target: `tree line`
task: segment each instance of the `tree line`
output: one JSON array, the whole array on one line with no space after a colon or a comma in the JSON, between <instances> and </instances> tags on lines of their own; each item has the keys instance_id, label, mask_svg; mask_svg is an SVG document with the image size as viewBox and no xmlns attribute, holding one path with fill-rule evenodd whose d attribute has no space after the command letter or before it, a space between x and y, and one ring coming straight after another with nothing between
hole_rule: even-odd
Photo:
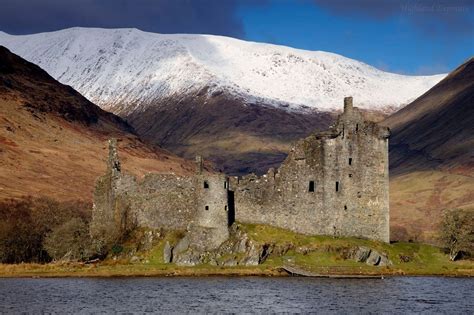
<instances>
[{"instance_id":1,"label":"tree line","mask_svg":"<svg viewBox=\"0 0 474 315\"><path fill-rule=\"evenodd\" d=\"M35 262L42 263L63 259L79 260L88 258L91 254L91 242L89 234L89 225L92 205L87 202L79 201L59 202L47 197L36 198L29 197L22 199L8 199L0 202L0 262L5 263Z\"/></svg>"}]
</instances>

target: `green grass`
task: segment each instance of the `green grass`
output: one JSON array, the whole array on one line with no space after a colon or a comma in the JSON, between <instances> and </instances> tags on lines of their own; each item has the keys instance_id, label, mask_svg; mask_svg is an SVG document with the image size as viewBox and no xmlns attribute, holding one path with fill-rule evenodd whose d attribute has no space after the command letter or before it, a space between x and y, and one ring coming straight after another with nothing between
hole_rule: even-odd
<instances>
[{"instance_id":1,"label":"green grass","mask_svg":"<svg viewBox=\"0 0 474 315\"><path fill-rule=\"evenodd\" d=\"M425 275L456 275L461 274L474 275L474 261L466 261L451 262L448 257L440 248L426 244L401 242L390 244L374 241L352 238L336 238L325 236L310 236L294 233L290 231L269 226L244 224L241 228L246 231L251 239L261 244L270 243L278 245L293 244L294 248L286 253L283 257L271 257L262 265L275 267L282 266L286 264L295 265L310 271L325 273L373 273ZM394 265L385 267L371 266L348 259L343 259L343 251L356 246L366 246L388 255ZM406 256L410 258L410 262L403 262L399 257ZM303 254L299 248L311 249L309 253Z\"/></svg>"},{"instance_id":2,"label":"green grass","mask_svg":"<svg viewBox=\"0 0 474 315\"><path fill-rule=\"evenodd\" d=\"M231 267L213 266L206 264L190 267L180 267L173 264L165 264L163 260L163 250L167 241L174 245L184 234L179 232L168 232L155 240L152 248L148 251L143 251L135 253L142 261L133 264L129 262L130 255L124 255L115 260L111 257L96 265L86 265L78 263L48 264L43 265L35 264L0 265L0 277L30 276L51 277L76 276L96 276L100 277L121 276L161 276L234 275L285 275L281 270L281 266L292 265L318 274L407 275L437 275L460 276L474 276L474 261L468 260L453 262L449 261L448 256L439 248L429 245L417 243L401 243L388 244L381 242L351 238L336 238L325 236L310 236L299 234L286 230L263 225L240 224L240 229L246 232L251 240L260 244L273 244L277 247L287 247L290 243L293 247L282 255L270 255L262 265L253 267L239 266ZM355 246L366 246L388 255L394 265L383 267L371 266L348 259L344 259L344 251ZM123 245L123 254L132 253L136 248L138 233ZM403 262L399 259L401 255L410 257L410 262ZM224 255L221 259L223 261L231 256Z\"/></svg>"}]
</instances>

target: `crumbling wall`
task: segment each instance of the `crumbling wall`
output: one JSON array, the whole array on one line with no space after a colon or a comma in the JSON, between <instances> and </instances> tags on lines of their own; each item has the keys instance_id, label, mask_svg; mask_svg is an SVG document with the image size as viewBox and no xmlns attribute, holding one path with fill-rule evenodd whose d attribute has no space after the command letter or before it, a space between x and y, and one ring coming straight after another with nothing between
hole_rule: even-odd
<instances>
[{"instance_id":1,"label":"crumbling wall","mask_svg":"<svg viewBox=\"0 0 474 315\"><path fill-rule=\"evenodd\" d=\"M312 135L298 142L292 149L287 158L277 171L271 170L264 176L249 175L242 178L231 178L231 189L235 191L236 221L251 223L268 224L307 234L316 234L364 237L389 242L388 169L388 129L364 120L358 109L352 107L352 98L346 98L344 112L329 131Z\"/></svg>"},{"instance_id":2,"label":"crumbling wall","mask_svg":"<svg viewBox=\"0 0 474 315\"><path fill-rule=\"evenodd\" d=\"M131 219L132 215L131 205L126 195L136 190L136 182L134 177L122 174L120 163L117 153L117 141L113 139L109 141L109 156L107 162L107 170L105 175L98 178L96 182L94 193L94 200L90 230L91 237L98 242L97 246L101 247L113 244L118 241L126 232L134 227L134 223Z\"/></svg>"},{"instance_id":3,"label":"crumbling wall","mask_svg":"<svg viewBox=\"0 0 474 315\"><path fill-rule=\"evenodd\" d=\"M117 153L117 145L115 140L110 140L109 145L109 155L107 173L97 180L94 196L94 205L91 226L91 236L96 240L106 245L110 245L120 241L121 237L136 227L142 228L193 231L192 235L196 241L211 247L218 246L228 238L228 220L227 216L228 202L228 184L226 175L203 172L202 159L197 159L197 174L193 176L177 176L173 174L147 174L142 180L138 181L133 177L121 173L120 164Z\"/></svg>"},{"instance_id":4,"label":"crumbling wall","mask_svg":"<svg viewBox=\"0 0 474 315\"><path fill-rule=\"evenodd\" d=\"M138 185L136 191L129 193L127 197L130 201L131 206L133 210L133 217L137 226L155 229L161 228L171 230L186 230L189 224L194 221L197 211L197 207L196 200L197 196L194 182L191 177L180 177L170 174L148 174Z\"/></svg>"}]
</instances>

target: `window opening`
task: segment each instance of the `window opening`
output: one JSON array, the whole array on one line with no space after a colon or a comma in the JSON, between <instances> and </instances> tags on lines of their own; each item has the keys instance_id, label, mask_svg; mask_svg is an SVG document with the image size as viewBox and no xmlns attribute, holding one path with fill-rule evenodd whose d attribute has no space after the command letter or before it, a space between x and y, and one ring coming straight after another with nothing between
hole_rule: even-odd
<instances>
[{"instance_id":1,"label":"window opening","mask_svg":"<svg viewBox=\"0 0 474 315\"><path fill-rule=\"evenodd\" d=\"M207 181L204 181L204 188L207 189L209 188L209 185Z\"/></svg>"},{"instance_id":2,"label":"window opening","mask_svg":"<svg viewBox=\"0 0 474 315\"><path fill-rule=\"evenodd\" d=\"M209 210L209 206L205 206L205 210Z\"/></svg>"},{"instance_id":3,"label":"window opening","mask_svg":"<svg viewBox=\"0 0 474 315\"><path fill-rule=\"evenodd\" d=\"M314 181L309 181L309 187L308 191L310 192L314 192L315 190L315 185Z\"/></svg>"},{"instance_id":4,"label":"window opening","mask_svg":"<svg viewBox=\"0 0 474 315\"><path fill-rule=\"evenodd\" d=\"M340 191L339 190L339 183L340 182L336 181L336 192Z\"/></svg>"},{"instance_id":5,"label":"window opening","mask_svg":"<svg viewBox=\"0 0 474 315\"><path fill-rule=\"evenodd\" d=\"M351 164L352 166L352 158L349 158L348 162L350 166Z\"/></svg>"}]
</instances>

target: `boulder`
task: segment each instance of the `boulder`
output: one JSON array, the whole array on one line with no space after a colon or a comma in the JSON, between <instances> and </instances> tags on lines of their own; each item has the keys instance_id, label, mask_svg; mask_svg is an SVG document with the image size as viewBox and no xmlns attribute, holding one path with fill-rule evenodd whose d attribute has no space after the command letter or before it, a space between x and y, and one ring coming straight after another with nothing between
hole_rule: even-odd
<instances>
[{"instance_id":1,"label":"boulder","mask_svg":"<svg viewBox=\"0 0 474 315\"><path fill-rule=\"evenodd\" d=\"M370 255L371 255L372 251L370 248L362 246L361 246L359 247L358 247L353 251L352 258L358 262L366 262Z\"/></svg>"},{"instance_id":2,"label":"boulder","mask_svg":"<svg viewBox=\"0 0 474 315\"><path fill-rule=\"evenodd\" d=\"M234 248L234 252L241 253L242 253L246 252L247 248L247 243L248 239L246 235L240 240L240 241L235 244Z\"/></svg>"},{"instance_id":3,"label":"boulder","mask_svg":"<svg viewBox=\"0 0 474 315\"><path fill-rule=\"evenodd\" d=\"M176 255L174 261L175 263L180 266L194 266L202 263L200 256L200 254L195 252L191 250L189 250Z\"/></svg>"},{"instance_id":4,"label":"boulder","mask_svg":"<svg viewBox=\"0 0 474 315\"><path fill-rule=\"evenodd\" d=\"M173 249L168 241L167 241L164 247L163 255L163 259L164 263L171 263L172 261L172 251Z\"/></svg>"},{"instance_id":5,"label":"boulder","mask_svg":"<svg viewBox=\"0 0 474 315\"><path fill-rule=\"evenodd\" d=\"M348 252L347 258L352 259L358 262L364 262L369 265L376 266L388 266L393 264L388 258L386 254L382 253L370 248L363 246L356 246L358 247L351 248Z\"/></svg>"},{"instance_id":6,"label":"boulder","mask_svg":"<svg viewBox=\"0 0 474 315\"><path fill-rule=\"evenodd\" d=\"M222 266L237 266L238 264L238 262L236 258L234 257L233 257L226 259L222 264Z\"/></svg>"},{"instance_id":7,"label":"boulder","mask_svg":"<svg viewBox=\"0 0 474 315\"><path fill-rule=\"evenodd\" d=\"M386 255L382 254L381 257L379 264L379 266L390 266L394 264L388 259L388 257Z\"/></svg>"},{"instance_id":8,"label":"boulder","mask_svg":"<svg viewBox=\"0 0 474 315\"><path fill-rule=\"evenodd\" d=\"M138 263L140 262L140 258L137 256L132 256L130 259L130 263Z\"/></svg>"},{"instance_id":9,"label":"boulder","mask_svg":"<svg viewBox=\"0 0 474 315\"><path fill-rule=\"evenodd\" d=\"M369 256L366 260L366 264L375 266L379 265L381 258L381 256L377 251L371 250Z\"/></svg>"},{"instance_id":10,"label":"boulder","mask_svg":"<svg viewBox=\"0 0 474 315\"><path fill-rule=\"evenodd\" d=\"M188 236L186 235L181 239L173 249L172 252L172 256L174 257L178 255L180 253L185 251L189 248L190 244L190 241Z\"/></svg>"},{"instance_id":11,"label":"boulder","mask_svg":"<svg viewBox=\"0 0 474 315\"><path fill-rule=\"evenodd\" d=\"M247 252L245 257L243 258L241 263L244 265L249 266L255 266L259 264L260 262L261 249L252 242L251 242L250 246Z\"/></svg>"}]
</instances>

